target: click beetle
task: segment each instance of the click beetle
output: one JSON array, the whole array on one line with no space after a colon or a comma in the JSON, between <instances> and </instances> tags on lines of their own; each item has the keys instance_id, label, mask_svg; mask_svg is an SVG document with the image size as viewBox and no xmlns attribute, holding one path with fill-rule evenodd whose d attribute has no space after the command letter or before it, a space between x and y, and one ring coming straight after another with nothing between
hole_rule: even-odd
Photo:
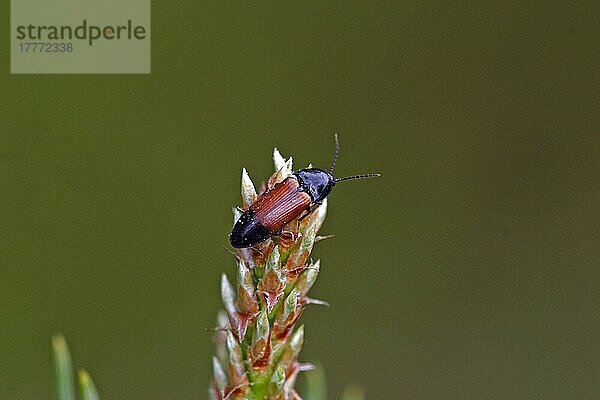
<instances>
[{"instance_id":1,"label":"click beetle","mask_svg":"<svg viewBox=\"0 0 600 400\"><path fill-rule=\"evenodd\" d=\"M285 225L298 218L303 218L310 213L313 206L318 205L329 195L335 184L342 181L376 177L381 174L361 174L338 179L333 174L339 151L339 145L337 135L335 135L336 148L328 171L317 168L300 169L257 198L255 202L246 210L242 214L235 224L229 237L230 244L235 248L244 248L253 246L279 234Z\"/></svg>"}]
</instances>

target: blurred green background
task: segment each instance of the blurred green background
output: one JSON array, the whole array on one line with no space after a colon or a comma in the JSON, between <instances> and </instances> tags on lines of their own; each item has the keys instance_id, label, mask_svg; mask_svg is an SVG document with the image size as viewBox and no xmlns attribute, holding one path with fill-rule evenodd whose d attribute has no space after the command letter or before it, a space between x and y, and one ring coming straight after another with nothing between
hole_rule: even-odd
<instances>
[{"instance_id":1,"label":"blurred green background","mask_svg":"<svg viewBox=\"0 0 600 400\"><path fill-rule=\"evenodd\" d=\"M256 182L270 174L272 146L295 158L296 166L329 164L334 132L339 132L342 148L337 174L381 171L384 179L339 185L330 198L330 212L322 232L337 234L335 239L318 245L312 255L322 259L322 272L312 295L329 300L333 306L305 311L306 339L301 360L322 362L326 369L330 399L337 399L346 383L364 384L369 399L596 398L600 397L599 194L600 162L599 5L593 2L503 2L447 4L440 2L312 2L260 5L153 1L152 15L152 75L9 75L8 27L1 30L0 101L0 274L0 399L48 399L53 393L49 335L61 331L69 341L76 365L89 369L104 399L205 399L213 344L205 328L215 326L221 272L234 273L234 262L223 249L232 221L231 206L238 204L240 169L245 165ZM1 19L8 22L8 3L3 3Z\"/></svg>"}]
</instances>

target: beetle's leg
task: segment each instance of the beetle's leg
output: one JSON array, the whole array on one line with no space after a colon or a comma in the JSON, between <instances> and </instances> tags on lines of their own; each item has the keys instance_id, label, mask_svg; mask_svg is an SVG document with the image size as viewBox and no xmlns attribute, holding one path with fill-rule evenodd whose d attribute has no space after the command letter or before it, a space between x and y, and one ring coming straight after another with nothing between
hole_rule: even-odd
<instances>
[{"instance_id":1,"label":"beetle's leg","mask_svg":"<svg viewBox=\"0 0 600 400\"><path fill-rule=\"evenodd\" d=\"M260 249L256 248L253 246L249 248L252 250L250 251L260 254L261 257L264 258L264 253Z\"/></svg>"},{"instance_id":2,"label":"beetle's leg","mask_svg":"<svg viewBox=\"0 0 600 400\"><path fill-rule=\"evenodd\" d=\"M288 235L291 237L292 241L294 241L296 240L298 236L295 232L291 231L283 230L281 230L271 236L273 236L280 237L278 236Z\"/></svg>"},{"instance_id":3,"label":"beetle's leg","mask_svg":"<svg viewBox=\"0 0 600 400\"><path fill-rule=\"evenodd\" d=\"M313 209L312 210L310 204L304 211L302 215L299 217L298 222L300 222L302 221L308 216L312 213Z\"/></svg>"},{"instance_id":4,"label":"beetle's leg","mask_svg":"<svg viewBox=\"0 0 600 400\"><path fill-rule=\"evenodd\" d=\"M305 218L309 216L311 212L309 211L311 210L306 210L304 214L298 219L298 222L302 222Z\"/></svg>"},{"instance_id":5,"label":"beetle's leg","mask_svg":"<svg viewBox=\"0 0 600 400\"><path fill-rule=\"evenodd\" d=\"M279 236L288 235L291 237L292 242L295 242L299 235L299 234L296 233L292 231L282 231Z\"/></svg>"},{"instance_id":6,"label":"beetle's leg","mask_svg":"<svg viewBox=\"0 0 600 400\"><path fill-rule=\"evenodd\" d=\"M236 206L237 211L242 212L240 213L245 213L243 212L247 211L242 208L238 206Z\"/></svg>"},{"instance_id":7,"label":"beetle's leg","mask_svg":"<svg viewBox=\"0 0 600 400\"><path fill-rule=\"evenodd\" d=\"M318 201L306 207L305 214L304 214L297 220L300 222L303 220L313 212L316 208L322 204L322 201Z\"/></svg>"}]
</instances>

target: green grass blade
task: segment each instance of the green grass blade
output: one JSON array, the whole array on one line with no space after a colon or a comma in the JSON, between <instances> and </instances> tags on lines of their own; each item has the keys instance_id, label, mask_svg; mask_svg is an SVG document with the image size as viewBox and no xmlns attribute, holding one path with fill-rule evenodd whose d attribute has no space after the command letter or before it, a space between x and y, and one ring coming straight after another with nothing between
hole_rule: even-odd
<instances>
[{"instance_id":1,"label":"green grass blade","mask_svg":"<svg viewBox=\"0 0 600 400\"><path fill-rule=\"evenodd\" d=\"M78 373L80 386L81 396L81 400L100 400L100 398L93 382L88 372L81 368Z\"/></svg>"},{"instance_id":2,"label":"green grass blade","mask_svg":"<svg viewBox=\"0 0 600 400\"><path fill-rule=\"evenodd\" d=\"M321 365L318 365L316 369L306 372L306 395L302 397L308 400L327 400L326 381L324 369Z\"/></svg>"},{"instance_id":3,"label":"green grass blade","mask_svg":"<svg viewBox=\"0 0 600 400\"><path fill-rule=\"evenodd\" d=\"M74 384L72 364L71 358L66 341L62 335L54 335L52 339L53 354L56 377L57 399L60 400L75 400Z\"/></svg>"},{"instance_id":4,"label":"green grass blade","mask_svg":"<svg viewBox=\"0 0 600 400\"><path fill-rule=\"evenodd\" d=\"M342 400L364 400L365 398L365 393L363 388L357 385L351 385L347 387L346 387L344 391L342 396Z\"/></svg>"}]
</instances>

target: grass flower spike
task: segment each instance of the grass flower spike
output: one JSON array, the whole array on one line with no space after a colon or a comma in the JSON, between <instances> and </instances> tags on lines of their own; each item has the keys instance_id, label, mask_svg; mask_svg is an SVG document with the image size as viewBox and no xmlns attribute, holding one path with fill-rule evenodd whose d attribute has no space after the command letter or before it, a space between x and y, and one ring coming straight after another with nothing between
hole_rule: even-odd
<instances>
[{"instance_id":1,"label":"grass flower spike","mask_svg":"<svg viewBox=\"0 0 600 400\"><path fill-rule=\"evenodd\" d=\"M300 220L296 219L286 225L280 234L252 247L236 249L235 254L237 268L235 285L223 273L221 281L221 294L225 312L218 314L218 329L216 335L217 354L212 361L213 377L209 392L211 399L287 400L302 399L293 387L299 372L314 368L311 364L301 363L298 359L304 338L304 326L298 326L298 321L305 307L310 304L327 304L326 302L308 297L309 290L315 282L320 270L320 262L311 260L310 256L315 243L325 238L316 236L326 216L327 204L326 198L312 213ZM241 196L241 209L234 208L234 222L255 202L259 195L269 190L292 174L292 158L285 160L276 148L273 154L275 171L257 191L246 169L242 169Z\"/></svg>"}]
</instances>

